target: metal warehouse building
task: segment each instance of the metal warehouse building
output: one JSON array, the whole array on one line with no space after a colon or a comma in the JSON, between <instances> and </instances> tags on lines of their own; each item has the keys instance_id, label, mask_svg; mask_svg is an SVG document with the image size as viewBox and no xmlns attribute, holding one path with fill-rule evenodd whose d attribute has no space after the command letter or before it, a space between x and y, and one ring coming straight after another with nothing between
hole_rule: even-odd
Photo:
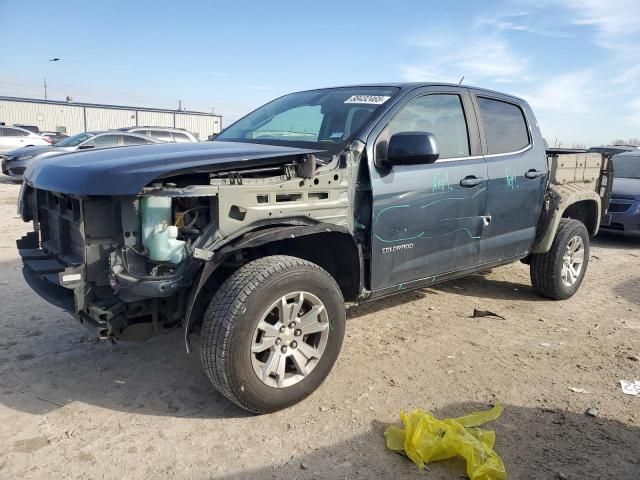
<instances>
[{"instance_id":1,"label":"metal warehouse building","mask_svg":"<svg viewBox=\"0 0 640 480\"><path fill-rule=\"evenodd\" d=\"M206 140L209 135L220 132L222 125L222 116L201 112L115 105L80 103L0 96L0 121L7 125L21 124L38 126L41 131L56 131L71 135L85 131L102 130L134 126L157 126L182 128L191 132L201 140Z\"/></svg>"}]
</instances>

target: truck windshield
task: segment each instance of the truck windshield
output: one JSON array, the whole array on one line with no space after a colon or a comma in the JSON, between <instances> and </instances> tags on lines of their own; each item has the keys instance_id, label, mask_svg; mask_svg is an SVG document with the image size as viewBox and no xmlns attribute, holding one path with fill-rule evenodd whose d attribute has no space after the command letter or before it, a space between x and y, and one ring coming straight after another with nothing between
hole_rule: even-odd
<instances>
[{"instance_id":1,"label":"truck windshield","mask_svg":"<svg viewBox=\"0 0 640 480\"><path fill-rule=\"evenodd\" d=\"M629 178L640 179L640 155L636 156L627 156L623 157L619 156L614 157L614 176L621 178Z\"/></svg>"},{"instance_id":2,"label":"truck windshield","mask_svg":"<svg viewBox=\"0 0 640 480\"><path fill-rule=\"evenodd\" d=\"M224 141L247 142L323 150L328 156L338 153L369 119L388 101L399 91L398 87L346 87L308 91L290 94L277 99L259 108L225 129L215 140Z\"/></svg>"},{"instance_id":3,"label":"truck windshield","mask_svg":"<svg viewBox=\"0 0 640 480\"><path fill-rule=\"evenodd\" d=\"M71 147L76 146L95 135L96 134L84 132L64 139L54 145L57 147Z\"/></svg>"}]
</instances>

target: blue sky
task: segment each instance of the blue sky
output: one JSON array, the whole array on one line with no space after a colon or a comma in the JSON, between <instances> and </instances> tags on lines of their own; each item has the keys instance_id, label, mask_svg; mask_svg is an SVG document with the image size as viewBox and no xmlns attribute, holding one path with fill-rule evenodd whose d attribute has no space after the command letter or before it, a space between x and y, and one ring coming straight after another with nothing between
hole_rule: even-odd
<instances>
[{"instance_id":1,"label":"blue sky","mask_svg":"<svg viewBox=\"0 0 640 480\"><path fill-rule=\"evenodd\" d=\"M176 108L180 98L186 108L221 113L226 124L270 99L289 91L362 82L409 81L459 81L463 75L465 84L491 88L522 96L532 103L543 132L551 145L558 139L565 145L606 143L617 138L640 137L640 0L623 0L403 1L245 1L222 2L110 1L27 2L0 0L0 95L43 97L42 80L47 77L49 98L63 99L70 94L75 100ZM60 62L47 61L59 56Z\"/></svg>"}]
</instances>

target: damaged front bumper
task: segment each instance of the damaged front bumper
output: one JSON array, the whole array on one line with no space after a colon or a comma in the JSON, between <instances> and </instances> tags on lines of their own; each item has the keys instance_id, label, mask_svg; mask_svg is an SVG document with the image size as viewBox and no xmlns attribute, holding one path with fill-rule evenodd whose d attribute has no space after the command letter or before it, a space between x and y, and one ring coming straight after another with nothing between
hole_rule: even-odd
<instances>
[{"instance_id":1,"label":"damaged front bumper","mask_svg":"<svg viewBox=\"0 0 640 480\"><path fill-rule=\"evenodd\" d=\"M136 199L84 198L34 189L27 185L23 187L18 204L18 212L26 222L33 220L35 229L16 242L23 265L23 276L30 287L49 303L65 310L83 323L96 329L99 336L126 338L127 330L146 330L149 336L179 323L184 311L185 291L201 261L189 259L157 276L136 274L126 267L133 263L127 256L127 246L124 242L123 231L128 228L127 223L122 221L123 202L132 203ZM127 237L135 239L138 235L137 220L130 222Z\"/></svg>"}]
</instances>

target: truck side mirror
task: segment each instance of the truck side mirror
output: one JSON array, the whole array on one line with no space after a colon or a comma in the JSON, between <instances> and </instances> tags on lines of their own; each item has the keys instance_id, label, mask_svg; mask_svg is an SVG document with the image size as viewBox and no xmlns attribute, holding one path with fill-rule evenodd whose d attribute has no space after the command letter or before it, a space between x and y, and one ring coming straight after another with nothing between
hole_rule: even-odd
<instances>
[{"instance_id":1,"label":"truck side mirror","mask_svg":"<svg viewBox=\"0 0 640 480\"><path fill-rule=\"evenodd\" d=\"M399 165L429 164L433 163L438 159L439 155L437 144L435 137L431 132L417 132L400 132L393 135L389 140L386 163L388 166Z\"/></svg>"}]
</instances>

